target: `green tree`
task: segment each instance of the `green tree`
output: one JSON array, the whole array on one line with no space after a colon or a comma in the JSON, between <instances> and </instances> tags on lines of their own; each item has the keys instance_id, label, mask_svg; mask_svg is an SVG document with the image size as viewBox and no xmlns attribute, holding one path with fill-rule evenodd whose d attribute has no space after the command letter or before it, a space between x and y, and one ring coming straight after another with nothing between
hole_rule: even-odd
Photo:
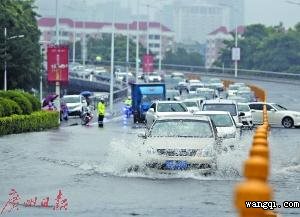
<instances>
[{"instance_id":1,"label":"green tree","mask_svg":"<svg viewBox=\"0 0 300 217\"><path fill-rule=\"evenodd\" d=\"M166 52L165 57L163 60L163 63L166 64L182 65L199 66L203 66L204 64L204 60L203 56L199 53L195 52L188 53L184 48L178 48L175 52L171 51L172 50Z\"/></svg>"},{"instance_id":2,"label":"green tree","mask_svg":"<svg viewBox=\"0 0 300 217\"><path fill-rule=\"evenodd\" d=\"M40 33L38 29L36 17L38 16L34 10L34 0L0 0L0 32L1 30L0 39L0 67L1 71L0 76L0 87L3 88L3 81L4 61L6 57L7 64L7 74L8 88L11 89L18 88L28 90L34 87L37 87L39 83L39 77L41 62L42 58L41 58L39 41ZM24 35L24 37L10 40L7 40L6 47L3 33L5 26L7 29L7 38L18 35ZM8 54L5 56L5 48Z\"/></svg>"},{"instance_id":3,"label":"green tree","mask_svg":"<svg viewBox=\"0 0 300 217\"><path fill-rule=\"evenodd\" d=\"M101 56L103 62L110 62L111 50L111 34L102 34L102 38L88 37L87 42L87 60L94 62L97 56ZM126 62L126 47L127 45L126 36L120 35L115 35L115 40L114 44L115 48L114 55L114 61L117 62ZM136 54L136 44L134 41L130 39L129 44L129 61L131 62L135 62ZM75 46L76 50L76 59L82 59L81 48L81 43L82 42L78 41ZM146 50L140 43L139 48L139 52L140 60L144 54L146 53ZM70 50L70 57L72 57L72 43L68 46L70 47L69 52Z\"/></svg>"},{"instance_id":4,"label":"green tree","mask_svg":"<svg viewBox=\"0 0 300 217\"><path fill-rule=\"evenodd\" d=\"M286 31L282 23L273 27L265 27L264 25L258 24L247 26L244 34L239 40L239 46L241 49L241 58L239 65L241 68L248 69L272 71L278 71L299 73L300 65L300 23ZM234 40L228 40L224 42L225 47L221 50L219 58L215 63L215 65L220 66L224 62L226 67L233 67L233 62L231 59L231 49L234 45Z\"/></svg>"}]
</instances>

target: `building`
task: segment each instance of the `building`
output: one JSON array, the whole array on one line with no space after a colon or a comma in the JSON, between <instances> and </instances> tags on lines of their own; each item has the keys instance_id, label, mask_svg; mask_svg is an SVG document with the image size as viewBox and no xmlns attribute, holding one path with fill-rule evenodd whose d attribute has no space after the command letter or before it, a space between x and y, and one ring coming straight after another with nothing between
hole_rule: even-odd
<instances>
[{"instance_id":1,"label":"building","mask_svg":"<svg viewBox=\"0 0 300 217\"><path fill-rule=\"evenodd\" d=\"M157 12L156 18L157 17L161 16L162 23L172 29L175 33L175 41L181 43L188 44L192 44L196 42L204 44L206 40L206 36L211 32L221 26L224 26L228 29L232 29L236 26L244 25L244 0L195 0L191 1L181 0L173 0L172 3L167 4L163 6L163 14L161 15Z\"/></svg>"},{"instance_id":2,"label":"building","mask_svg":"<svg viewBox=\"0 0 300 217\"><path fill-rule=\"evenodd\" d=\"M220 56L220 52L223 47L224 49L224 45L223 41L226 40L234 40L233 36L232 35L225 26L222 26L208 34L206 42L205 64L205 67L208 68L212 67L214 63L218 58ZM237 31L238 35L240 35L244 33L244 27L242 26L238 26ZM231 32L235 32L235 29L231 31Z\"/></svg>"},{"instance_id":3,"label":"building","mask_svg":"<svg viewBox=\"0 0 300 217\"><path fill-rule=\"evenodd\" d=\"M76 41L82 41L83 45L85 44L84 40L86 36L96 37L100 37L104 33L112 33L112 23L106 22L75 21L71 19L67 18L60 18L59 21L59 39L61 44L71 43L75 40ZM147 44L147 27L149 38L148 42L149 44L149 50L159 59L160 45L162 45L162 56L164 56L166 50L170 49L173 43L174 39L174 33L170 29L163 25L157 22L139 22L140 37L140 41L146 48ZM38 19L38 25L41 32L41 42L48 43L54 43L56 38L56 22L55 18L47 17ZM125 35L129 32L130 37L135 40L137 33L137 22L132 22L127 24L125 23L115 23L115 34Z\"/></svg>"}]
</instances>

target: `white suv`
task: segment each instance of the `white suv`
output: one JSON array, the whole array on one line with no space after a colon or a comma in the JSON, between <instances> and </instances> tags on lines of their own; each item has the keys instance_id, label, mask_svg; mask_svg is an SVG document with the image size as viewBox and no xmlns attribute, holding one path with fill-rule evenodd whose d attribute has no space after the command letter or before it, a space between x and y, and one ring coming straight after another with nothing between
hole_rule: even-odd
<instances>
[{"instance_id":1,"label":"white suv","mask_svg":"<svg viewBox=\"0 0 300 217\"><path fill-rule=\"evenodd\" d=\"M82 114L84 110L87 106L87 103L85 98L81 95L67 95L63 96L63 99L66 104L68 108L68 113L70 116L75 115L79 115L81 117Z\"/></svg>"},{"instance_id":2,"label":"white suv","mask_svg":"<svg viewBox=\"0 0 300 217\"><path fill-rule=\"evenodd\" d=\"M217 100L207 100L203 101L201 110L204 111L226 111L230 113L236 123L241 123L241 118L239 117L245 116L245 113L241 112L240 113L238 109L237 102L233 100L215 99Z\"/></svg>"}]
</instances>

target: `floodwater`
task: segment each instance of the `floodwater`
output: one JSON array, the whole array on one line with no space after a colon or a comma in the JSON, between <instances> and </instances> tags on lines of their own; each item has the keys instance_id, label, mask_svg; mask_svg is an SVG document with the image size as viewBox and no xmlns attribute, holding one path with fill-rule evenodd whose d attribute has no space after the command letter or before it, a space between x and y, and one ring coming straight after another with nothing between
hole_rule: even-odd
<instances>
[{"instance_id":1,"label":"floodwater","mask_svg":"<svg viewBox=\"0 0 300 217\"><path fill-rule=\"evenodd\" d=\"M0 202L1 210L8 199L11 189L15 189L19 195L21 204L29 199L37 197L37 205L45 198L49 197L49 208L20 206L8 213L7 209L3 210L3 216L29 216L33 217L48 216L96 217L101 216L158 216L162 217L173 216L202 216L213 217L220 216L227 217L238 216L233 204L233 191L236 184L243 180L242 173L242 164L248 155L252 137L251 133L246 134L239 143L239 147L235 150L218 156L218 171L214 175L204 176L194 171L179 172L174 174L160 174L154 171L144 170L129 173L127 169L131 165L139 164L141 160L137 152L138 146L142 145L142 139L136 136L145 129L133 129L130 120L126 124L121 116L107 121L101 130L95 125L88 127L78 126L61 127L60 129L43 132L4 136L0 138ZM279 203L288 200L300 200L300 129L293 129L273 128L270 135L271 159L271 169L270 184L274 191L274 199ZM295 85L261 82L256 82L256 84L268 90L268 97L270 101L281 103L289 108L300 111L300 88ZM59 189L68 202L68 210L53 210ZM282 208L278 211L286 217L293 217L300 216L300 209L288 209Z\"/></svg>"}]
</instances>

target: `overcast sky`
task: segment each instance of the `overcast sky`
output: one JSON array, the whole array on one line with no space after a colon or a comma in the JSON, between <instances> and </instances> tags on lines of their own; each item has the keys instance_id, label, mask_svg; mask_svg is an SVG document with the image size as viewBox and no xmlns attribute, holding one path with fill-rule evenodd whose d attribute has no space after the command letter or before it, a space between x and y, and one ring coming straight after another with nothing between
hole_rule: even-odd
<instances>
[{"instance_id":1,"label":"overcast sky","mask_svg":"<svg viewBox=\"0 0 300 217\"><path fill-rule=\"evenodd\" d=\"M245 24L262 23L268 25L275 25L282 21L286 27L294 26L298 22L300 22L300 5L296 5L287 3L286 0L245 0ZM300 0L292 0L299 3L300 3Z\"/></svg>"}]
</instances>

